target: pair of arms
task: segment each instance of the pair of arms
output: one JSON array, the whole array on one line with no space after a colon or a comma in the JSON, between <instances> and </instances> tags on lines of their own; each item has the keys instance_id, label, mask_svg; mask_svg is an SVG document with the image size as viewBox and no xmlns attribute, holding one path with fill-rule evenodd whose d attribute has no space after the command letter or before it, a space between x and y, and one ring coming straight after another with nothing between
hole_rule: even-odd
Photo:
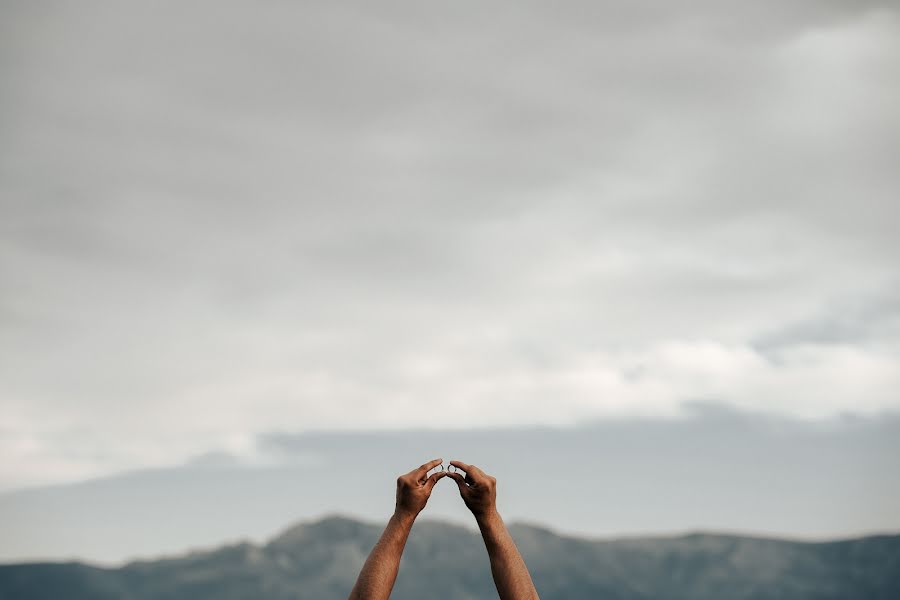
<instances>
[{"instance_id":1,"label":"pair of arms","mask_svg":"<svg viewBox=\"0 0 900 600\"><path fill-rule=\"evenodd\" d=\"M466 473L465 477L461 473L437 472L428 477L428 471L442 463L442 459L435 459L398 478L395 511L381 537L366 561L348 600L388 600L398 572L401 556L415 518L425 507L435 485L442 478L449 477L455 480L463 500L474 516L482 534L489 557L493 578L501 600L540 600L526 566L496 508L496 479L486 474L479 468L459 461L449 462Z\"/></svg>"}]
</instances>

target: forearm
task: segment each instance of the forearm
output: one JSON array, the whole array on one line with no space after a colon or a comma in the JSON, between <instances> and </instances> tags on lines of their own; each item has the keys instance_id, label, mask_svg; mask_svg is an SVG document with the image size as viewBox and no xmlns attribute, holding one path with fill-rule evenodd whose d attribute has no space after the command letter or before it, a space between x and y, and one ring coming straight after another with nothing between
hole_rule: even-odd
<instances>
[{"instance_id":1,"label":"forearm","mask_svg":"<svg viewBox=\"0 0 900 600\"><path fill-rule=\"evenodd\" d=\"M378 542L371 552L360 573L356 583L350 595L349 600L387 600L390 596L398 571L403 550L416 516L403 513L395 513L390 520Z\"/></svg>"},{"instance_id":2,"label":"forearm","mask_svg":"<svg viewBox=\"0 0 900 600\"><path fill-rule=\"evenodd\" d=\"M540 600L527 568L499 513L492 511L476 518L489 556L492 574L499 596L501 600Z\"/></svg>"}]
</instances>

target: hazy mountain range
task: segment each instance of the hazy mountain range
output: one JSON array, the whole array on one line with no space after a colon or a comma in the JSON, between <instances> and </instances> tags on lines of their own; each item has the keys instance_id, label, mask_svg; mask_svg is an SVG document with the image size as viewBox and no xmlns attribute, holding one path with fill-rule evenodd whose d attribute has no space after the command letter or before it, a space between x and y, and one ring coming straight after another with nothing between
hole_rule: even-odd
<instances>
[{"instance_id":1,"label":"hazy mountain range","mask_svg":"<svg viewBox=\"0 0 900 600\"><path fill-rule=\"evenodd\" d=\"M678 537L595 540L561 536L540 527L518 524L510 528L527 562L543 599L693 599L900 599L900 535L886 535L831 542L811 543L726 535L695 534ZM245 543L158 560L133 562L119 568L101 568L78 562L0 565L0 600L68 599L73 600L217 599L264 598L275 600L305 598L325 600L346 598L365 558L381 531L381 526L341 517L331 517L295 526L263 545ZM426 598L464 600L496 598L485 551L476 531L431 520L416 523L407 547L393 596L395 600Z\"/></svg>"}]
</instances>

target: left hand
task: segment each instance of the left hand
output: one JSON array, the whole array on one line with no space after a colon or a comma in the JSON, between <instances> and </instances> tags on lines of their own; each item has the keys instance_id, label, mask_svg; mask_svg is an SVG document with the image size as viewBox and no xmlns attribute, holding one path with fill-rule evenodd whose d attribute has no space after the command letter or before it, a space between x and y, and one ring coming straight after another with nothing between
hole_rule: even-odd
<instances>
[{"instance_id":1,"label":"left hand","mask_svg":"<svg viewBox=\"0 0 900 600\"><path fill-rule=\"evenodd\" d=\"M395 513L414 517L425 508L426 504L437 481L446 476L446 471L435 472L429 478L426 472L442 463L442 459L439 458L426 463L404 475L400 476L397 480L396 504Z\"/></svg>"},{"instance_id":2,"label":"left hand","mask_svg":"<svg viewBox=\"0 0 900 600\"><path fill-rule=\"evenodd\" d=\"M447 474L457 482L461 496L466 505L477 519L491 516L497 514L496 503L496 488L497 480L483 471L478 467L454 460L449 463L465 472L465 477L458 472Z\"/></svg>"}]
</instances>

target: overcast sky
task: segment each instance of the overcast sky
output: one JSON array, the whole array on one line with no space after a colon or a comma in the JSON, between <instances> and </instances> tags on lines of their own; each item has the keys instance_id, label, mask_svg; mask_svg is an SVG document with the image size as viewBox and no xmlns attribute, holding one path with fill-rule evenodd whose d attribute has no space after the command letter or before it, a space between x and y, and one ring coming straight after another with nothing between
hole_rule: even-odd
<instances>
[{"instance_id":1,"label":"overcast sky","mask_svg":"<svg viewBox=\"0 0 900 600\"><path fill-rule=\"evenodd\" d=\"M178 466L208 453L227 453L248 464L268 460L259 440L274 431L571 426L607 419L678 418L695 402L809 422L827 422L848 414L875 420L900 411L900 235L900 11L889 1L481 2L160 2L6 0L0 14L0 490L74 481L142 468Z\"/></svg>"},{"instance_id":2,"label":"overcast sky","mask_svg":"<svg viewBox=\"0 0 900 600\"><path fill-rule=\"evenodd\" d=\"M577 536L670 535L699 530L807 540L825 540L900 530L900 418L845 418L823 422L746 415L713 406L693 405L687 418L605 419L589 426L451 431L269 433L259 439L269 461L250 464L223 454L208 455L176 468L145 470L84 482L0 494L0 561L87 559L115 563L128 558L158 556L245 539L264 541L296 523L339 512L383 526L394 507L394 479L399 471L409 469L412 456L454 457L478 463L498 478L498 507L506 522L525 521ZM440 481L421 518L448 520L475 529L475 523L451 480Z\"/></svg>"}]
</instances>

